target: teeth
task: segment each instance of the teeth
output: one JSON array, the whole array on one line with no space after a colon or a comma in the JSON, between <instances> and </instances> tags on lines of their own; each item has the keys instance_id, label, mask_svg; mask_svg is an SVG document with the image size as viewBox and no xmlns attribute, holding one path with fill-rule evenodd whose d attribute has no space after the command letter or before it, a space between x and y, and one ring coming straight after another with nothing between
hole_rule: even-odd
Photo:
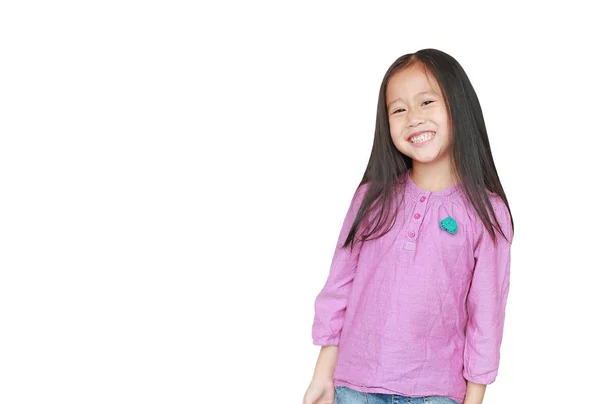
<instances>
[{"instance_id":1,"label":"teeth","mask_svg":"<svg viewBox=\"0 0 600 404\"><path fill-rule=\"evenodd\" d=\"M435 134L436 133L431 131L429 132L425 132L417 136L414 136L410 138L410 142L413 143L419 143L424 142L432 138Z\"/></svg>"}]
</instances>

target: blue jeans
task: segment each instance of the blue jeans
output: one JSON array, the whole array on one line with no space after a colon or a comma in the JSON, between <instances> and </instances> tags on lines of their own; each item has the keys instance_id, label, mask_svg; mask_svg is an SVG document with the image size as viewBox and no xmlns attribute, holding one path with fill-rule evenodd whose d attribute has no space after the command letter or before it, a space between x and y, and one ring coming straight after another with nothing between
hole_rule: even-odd
<instances>
[{"instance_id":1,"label":"blue jeans","mask_svg":"<svg viewBox=\"0 0 600 404\"><path fill-rule=\"evenodd\" d=\"M410 397L398 395L375 393L364 393L342 386L335 386L335 399L334 404L459 404L458 402L449 398L441 396L413 397Z\"/></svg>"}]
</instances>

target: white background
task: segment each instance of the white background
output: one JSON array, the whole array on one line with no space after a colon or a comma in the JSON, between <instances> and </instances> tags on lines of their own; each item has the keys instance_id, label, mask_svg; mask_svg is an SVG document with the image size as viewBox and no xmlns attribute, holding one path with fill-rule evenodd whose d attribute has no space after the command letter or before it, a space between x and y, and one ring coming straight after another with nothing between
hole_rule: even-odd
<instances>
[{"instance_id":1,"label":"white background","mask_svg":"<svg viewBox=\"0 0 600 404\"><path fill-rule=\"evenodd\" d=\"M598 107L598 30L593 11L577 1L556 7L545 2L503 2L492 5L462 2L222 2L217 4L170 1L37 2L7 1L0 6L0 393L1 403L300 403L310 381L319 349L311 340L314 299L325 282L339 230L352 195L364 171L372 145L378 89L386 69L400 55L431 46L451 54L463 65L481 101L494 157L515 218L511 284L499 376L486 392L485 404L599 402L599 299Z\"/></svg>"}]
</instances>

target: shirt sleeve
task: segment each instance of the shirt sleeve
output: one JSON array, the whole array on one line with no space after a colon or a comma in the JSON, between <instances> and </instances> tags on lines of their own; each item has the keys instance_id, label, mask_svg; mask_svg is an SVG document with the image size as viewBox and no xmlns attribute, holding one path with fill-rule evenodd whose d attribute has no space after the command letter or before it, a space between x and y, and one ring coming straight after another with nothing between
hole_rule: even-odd
<instances>
[{"instance_id":1,"label":"shirt sleeve","mask_svg":"<svg viewBox=\"0 0 600 404\"><path fill-rule=\"evenodd\" d=\"M358 262L359 253L362 243L355 241L354 247L350 253L350 245L346 248L341 248L345 241L364 197L366 189L366 183L358 188L353 197L343 222L331 263L328 277L324 286L316 298L314 306L315 313L312 331L313 344L323 346L338 345L343 324L349 296Z\"/></svg>"},{"instance_id":2,"label":"shirt sleeve","mask_svg":"<svg viewBox=\"0 0 600 404\"><path fill-rule=\"evenodd\" d=\"M500 226L508 240L496 231L497 244L495 244L482 223L475 242L474 254L475 262L472 280L467 299L468 320L466 330L466 340L464 352L464 366L463 375L465 379L475 383L484 384L490 384L495 381L498 371L500 356L500 348L504 325L506 303L509 289L510 265L510 250L513 234L509 210L500 197L494 197L491 202Z\"/></svg>"}]
</instances>

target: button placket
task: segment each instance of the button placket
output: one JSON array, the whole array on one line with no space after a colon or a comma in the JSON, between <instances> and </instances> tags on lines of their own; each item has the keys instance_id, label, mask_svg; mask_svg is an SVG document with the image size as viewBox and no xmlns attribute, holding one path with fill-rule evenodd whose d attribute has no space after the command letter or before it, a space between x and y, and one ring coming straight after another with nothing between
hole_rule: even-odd
<instances>
[{"instance_id":1,"label":"button placket","mask_svg":"<svg viewBox=\"0 0 600 404\"><path fill-rule=\"evenodd\" d=\"M412 214L406 234L406 240L404 248L408 250L416 250L416 240L418 236L418 229L420 229L423 218L423 216L429 195L423 193L419 198L417 203Z\"/></svg>"}]
</instances>

